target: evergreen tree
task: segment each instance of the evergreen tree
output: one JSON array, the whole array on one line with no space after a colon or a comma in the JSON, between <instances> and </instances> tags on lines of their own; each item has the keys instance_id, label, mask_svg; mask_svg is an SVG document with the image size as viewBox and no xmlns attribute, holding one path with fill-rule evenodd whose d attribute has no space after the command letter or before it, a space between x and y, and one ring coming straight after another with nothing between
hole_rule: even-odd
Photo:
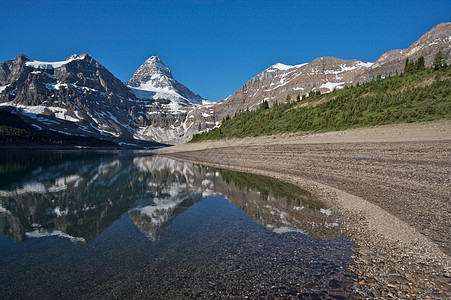
<instances>
[{"instance_id":1,"label":"evergreen tree","mask_svg":"<svg viewBox=\"0 0 451 300\"><path fill-rule=\"evenodd\" d=\"M286 98L286 102L289 103L291 102L291 96L289 93Z\"/></svg>"},{"instance_id":2,"label":"evergreen tree","mask_svg":"<svg viewBox=\"0 0 451 300\"><path fill-rule=\"evenodd\" d=\"M433 66L435 70L438 70L445 66L446 66L445 59L445 58L442 52L440 50L436 55L433 62Z\"/></svg>"},{"instance_id":3,"label":"evergreen tree","mask_svg":"<svg viewBox=\"0 0 451 300\"><path fill-rule=\"evenodd\" d=\"M409 58L407 57L405 61L405 64L404 73L409 73L410 65Z\"/></svg>"},{"instance_id":4,"label":"evergreen tree","mask_svg":"<svg viewBox=\"0 0 451 300\"><path fill-rule=\"evenodd\" d=\"M417 61L416 66L416 70L419 71L425 70L425 60L423 56L421 56Z\"/></svg>"}]
</instances>

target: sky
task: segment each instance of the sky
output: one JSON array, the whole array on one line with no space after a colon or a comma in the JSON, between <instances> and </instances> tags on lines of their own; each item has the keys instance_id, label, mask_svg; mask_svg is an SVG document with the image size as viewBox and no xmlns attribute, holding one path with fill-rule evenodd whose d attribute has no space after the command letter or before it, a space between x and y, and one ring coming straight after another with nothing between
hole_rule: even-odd
<instances>
[{"instance_id":1,"label":"sky","mask_svg":"<svg viewBox=\"0 0 451 300\"><path fill-rule=\"evenodd\" d=\"M88 53L122 81L129 80L138 67L150 56L157 55L171 71L175 79L203 97L213 101L224 99L237 90L253 77L277 62L292 65L309 62L319 57L328 56L374 62L386 51L407 48L429 30L439 23L451 21L451 0L351 1L283 1L252 0L248 1L202 1L192 0L156 1L118 1L112 0L82 1L45 1L0 0L0 62L12 59L22 52L31 59L46 61L62 61L74 54Z\"/></svg>"}]
</instances>

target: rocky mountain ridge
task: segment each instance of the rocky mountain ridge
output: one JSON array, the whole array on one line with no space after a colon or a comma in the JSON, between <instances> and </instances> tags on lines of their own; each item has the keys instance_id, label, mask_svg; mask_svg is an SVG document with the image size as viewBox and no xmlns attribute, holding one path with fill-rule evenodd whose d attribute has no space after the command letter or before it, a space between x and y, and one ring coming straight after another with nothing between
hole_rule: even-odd
<instances>
[{"instance_id":1,"label":"rocky mountain ridge","mask_svg":"<svg viewBox=\"0 0 451 300\"><path fill-rule=\"evenodd\" d=\"M415 62L419 57L424 56L426 67L430 67L436 54L441 51L449 64L451 61L451 23L443 23L434 27L408 48L401 50L393 50L385 53L374 63L357 60L344 60L333 57L320 57L311 62L292 66L276 63L248 81L245 85L214 107L215 115L219 120L227 115L231 115L240 110L255 109L262 102L266 100L269 104L285 102L289 94L293 101L299 96L307 96L311 91L325 93L348 86L370 81L377 76L393 76L401 73L404 69L406 57Z\"/></svg>"},{"instance_id":2,"label":"rocky mountain ridge","mask_svg":"<svg viewBox=\"0 0 451 300\"><path fill-rule=\"evenodd\" d=\"M142 66L128 84L136 88L128 87L88 54L73 55L64 61L54 62L46 62L31 60L21 53L14 59L0 64L0 106L13 112L21 114L26 122L38 129L46 129L74 135L98 137L131 146L142 145L158 145L152 141L171 144L184 142L190 139L194 132L207 129L209 115L204 112L197 115L193 111L203 103L213 105L173 79L170 72L158 58L153 57ZM154 92L148 87L152 85L164 93Z\"/></svg>"},{"instance_id":3,"label":"rocky mountain ridge","mask_svg":"<svg viewBox=\"0 0 451 300\"><path fill-rule=\"evenodd\" d=\"M398 74L403 71L406 58L414 61L424 56L426 66L432 65L435 56L440 50L449 64L451 61L451 23L442 23L433 28L407 49L390 51L384 54L374 63L357 60L347 60L331 57L320 57L311 62L292 66L276 63L248 81L245 85L224 100L213 103L202 98L174 79L172 73L158 57L152 56L141 65L130 80L124 83L119 80L104 67L87 54L70 56L66 61L52 62L34 61L22 54L13 59L0 64L0 106L21 115L26 122L38 129L46 129L74 135L89 136L106 139L125 145L158 145L153 143L179 144L190 140L194 134L219 126L223 118L241 110L257 108L260 103L267 100L269 104L286 101L288 95L293 100L313 92L325 93L351 85L370 81L377 76L381 77Z\"/></svg>"}]
</instances>

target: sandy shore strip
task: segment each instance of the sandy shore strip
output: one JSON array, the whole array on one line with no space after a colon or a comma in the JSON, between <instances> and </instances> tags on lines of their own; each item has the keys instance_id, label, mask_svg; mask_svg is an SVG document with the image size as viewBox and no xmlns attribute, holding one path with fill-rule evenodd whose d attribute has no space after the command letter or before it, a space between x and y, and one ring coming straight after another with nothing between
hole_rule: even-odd
<instances>
[{"instance_id":1,"label":"sandy shore strip","mask_svg":"<svg viewBox=\"0 0 451 300\"><path fill-rule=\"evenodd\" d=\"M295 184L312 192L342 217L343 226L358 246L349 268L359 276L354 288L356 298L432 298L443 299L450 296L451 250L451 239L449 231L451 227L451 120L433 122L390 125L310 135L289 135L215 141L180 145L159 150L159 154L185 161L216 167L265 175Z\"/></svg>"},{"instance_id":2,"label":"sandy shore strip","mask_svg":"<svg viewBox=\"0 0 451 300\"><path fill-rule=\"evenodd\" d=\"M447 141L451 140L451 120L439 120L439 121L419 123L405 123L393 125L384 125L367 128L361 128L312 134L300 133L294 133L272 136L253 137L234 139L207 141L195 143L188 143L160 149L159 151L165 153L170 152L206 150L212 148L235 147L240 146L259 145L284 144L312 144L355 143L389 142L430 141Z\"/></svg>"}]
</instances>

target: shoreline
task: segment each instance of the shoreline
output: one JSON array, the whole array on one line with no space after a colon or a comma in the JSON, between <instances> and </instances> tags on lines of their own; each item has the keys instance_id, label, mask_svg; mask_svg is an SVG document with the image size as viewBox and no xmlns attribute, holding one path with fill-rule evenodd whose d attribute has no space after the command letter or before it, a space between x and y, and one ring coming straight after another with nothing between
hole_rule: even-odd
<instances>
[{"instance_id":1,"label":"shoreline","mask_svg":"<svg viewBox=\"0 0 451 300\"><path fill-rule=\"evenodd\" d=\"M349 266L350 270L356 274L358 279L354 286L354 296L366 298L447 298L450 294L451 261L449 254L449 234L445 228L449 212L449 184L446 180L449 163L441 160L448 158L451 144L451 122L446 120L432 122L391 125L301 136L293 135L214 141L182 145L161 149L156 153L175 159L198 164L273 177L296 185L311 192L340 215L347 234L358 245ZM442 184L438 188L440 201L434 203L423 224L417 225L407 209L418 210L410 203L399 211L396 207L399 203L391 204L390 193L405 195L406 199L424 199L418 192L426 194L433 188L437 188L437 183ZM434 218L433 213L438 213L445 222L431 229L427 224ZM378 192L385 185L389 186L380 198L367 196L362 190ZM423 179L435 176L435 181L421 185ZM437 174L434 168L427 169L428 164L437 165L439 170ZM420 171L422 177L412 180L420 168L426 169ZM342 176L350 178L337 183ZM376 177L374 189L372 176ZM440 207L446 211L437 212ZM409 190L411 183L416 186ZM352 169L343 171L350 165ZM390 172L384 175L388 167ZM294 166L299 161L300 167Z\"/></svg>"},{"instance_id":2,"label":"shoreline","mask_svg":"<svg viewBox=\"0 0 451 300\"><path fill-rule=\"evenodd\" d=\"M203 150L214 148L260 145L272 145L281 143L304 144L364 143L387 142L451 141L451 120L445 119L437 121L393 124L370 127L355 128L344 130L319 133L310 133L302 132L281 134L281 135L236 138L220 140L209 140L200 142L180 144L160 149L155 153L162 153L183 152Z\"/></svg>"}]
</instances>

